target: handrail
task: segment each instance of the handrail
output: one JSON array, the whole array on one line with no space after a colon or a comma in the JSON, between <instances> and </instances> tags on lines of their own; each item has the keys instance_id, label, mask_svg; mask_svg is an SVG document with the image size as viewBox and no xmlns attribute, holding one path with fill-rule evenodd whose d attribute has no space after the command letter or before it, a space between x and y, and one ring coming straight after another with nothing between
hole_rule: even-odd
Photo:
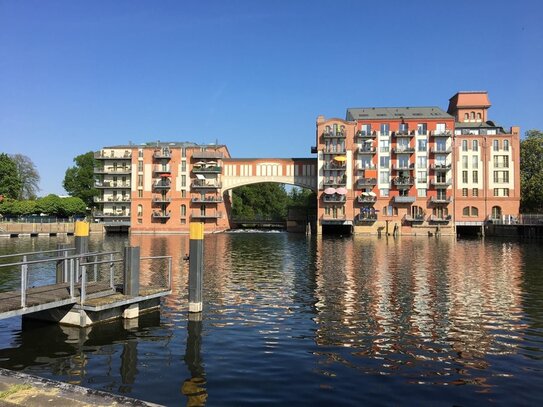
<instances>
[{"instance_id":1,"label":"handrail","mask_svg":"<svg viewBox=\"0 0 543 407\"><path fill-rule=\"evenodd\" d=\"M49 262L74 259L78 259L86 257L100 256L114 254L120 254L120 251L115 251L111 252L101 252L103 253L95 252L90 252L76 255L51 258L36 260L26 261L14 263L0 264L0 267L18 266L22 266L24 264L35 264Z\"/></svg>"},{"instance_id":2,"label":"handrail","mask_svg":"<svg viewBox=\"0 0 543 407\"><path fill-rule=\"evenodd\" d=\"M0 255L0 259L3 258L15 257L20 256L25 256L37 254L41 254L58 252L71 251L76 249L74 248L65 248L63 249L51 250L35 252L31 252L21 253L6 255Z\"/></svg>"}]
</instances>

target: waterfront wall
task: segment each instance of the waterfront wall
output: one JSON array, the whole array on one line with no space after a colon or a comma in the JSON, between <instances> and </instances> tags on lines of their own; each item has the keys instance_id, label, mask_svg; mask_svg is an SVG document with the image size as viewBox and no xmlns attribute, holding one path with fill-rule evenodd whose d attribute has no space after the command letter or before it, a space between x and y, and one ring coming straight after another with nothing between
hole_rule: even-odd
<instances>
[{"instance_id":1,"label":"waterfront wall","mask_svg":"<svg viewBox=\"0 0 543 407\"><path fill-rule=\"evenodd\" d=\"M74 234L74 223L70 222L66 223L27 223L8 222L4 223L0 223L0 235L25 234ZM102 224L96 223L90 223L90 233L96 234L97 233L104 233L104 228Z\"/></svg>"}]
</instances>

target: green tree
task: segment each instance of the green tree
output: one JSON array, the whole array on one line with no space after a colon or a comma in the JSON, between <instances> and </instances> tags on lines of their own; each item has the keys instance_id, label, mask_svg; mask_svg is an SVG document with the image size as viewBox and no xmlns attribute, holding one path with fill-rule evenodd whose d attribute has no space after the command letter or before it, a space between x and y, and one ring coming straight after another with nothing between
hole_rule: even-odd
<instances>
[{"instance_id":1,"label":"green tree","mask_svg":"<svg viewBox=\"0 0 543 407\"><path fill-rule=\"evenodd\" d=\"M520 148L520 165L521 187L521 210L523 213L536 212L543 212L543 133L538 130L530 130L526 132L524 140L521 141Z\"/></svg>"},{"instance_id":2,"label":"green tree","mask_svg":"<svg viewBox=\"0 0 543 407\"><path fill-rule=\"evenodd\" d=\"M61 205L61 209L62 215L70 217L76 215L84 215L86 211L86 206L85 202L81 199L77 197L70 197L66 198L62 198L60 203Z\"/></svg>"},{"instance_id":3,"label":"green tree","mask_svg":"<svg viewBox=\"0 0 543 407\"><path fill-rule=\"evenodd\" d=\"M17 198L18 200L35 199L38 191L40 190L39 186L40 176L34 164L30 158L21 154L16 154L9 157L15 162L18 174L21 184Z\"/></svg>"},{"instance_id":4,"label":"green tree","mask_svg":"<svg viewBox=\"0 0 543 407\"><path fill-rule=\"evenodd\" d=\"M87 206L92 206L94 197L99 195L98 190L94 188L94 168L95 162L94 157L94 153L91 151L73 158L76 165L67 169L63 183L64 189L73 197L77 197L84 201Z\"/></svg>"},{"instance_id":5,"label":"green tree","mask_svg":"<svg viewBox=\"0 0 543 407\"><path fill-rule=\"evenodd\" d=\"M16 164L6 153L0 153L0 195L1 195L7 198L11 198L16 199L19 195L22 183L18 173Z\"/></svg>"},{"instance_id":6,"label":"green tree","mask_svg":"<svg viewBox=\"0 0 543 407\"><path fill-rule=\"evenodd\" d=\"M61 199L58 195L50 194L45 197L39 198L36 202L36 211L42 213L49 215L62 215L62 208Z\"/></svg>"},{"instance_id":7,"label":"green tree","mask_svg":"<svg viewBox=\"0 0 543 407\"><path fill-rule=\"evenodd\" d=\"M282 219L286 218L289 199L286 191L284 185L273 183L262 183L239 187L233 190L232 209L232 214L234 218L251 220L256 219Z\"/></svg>"}]
</instances>

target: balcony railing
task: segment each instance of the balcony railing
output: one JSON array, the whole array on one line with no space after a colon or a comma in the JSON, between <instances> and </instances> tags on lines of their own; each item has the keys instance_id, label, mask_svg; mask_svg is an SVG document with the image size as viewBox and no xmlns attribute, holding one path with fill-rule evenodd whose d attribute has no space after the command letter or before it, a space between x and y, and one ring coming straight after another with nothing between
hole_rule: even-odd
<instances>
[{"instance_id":1,"label":"balcony railing","mask_svg":"<svg viewBox=\"0 0 543 407\"><path fill-rule=\"evenodd\" d=\"M415 181L415 178L413 177L397 177L393 178L393 184L397 186L398 187L408 187L414 185Z\"/></svg>"},{"instance_id":2,"label":"balcony railing","mask_svg":"<svg viewBox=\"0 0 543 407\"><path fill-rule=\"evenodd\" d=\"M199 167L193 166L192 171L192 172L196 174L199 173L211 173L220 174L222 170L223 169L219 166L215 166Z\"/></svg>"},{"instance_id":3,"label":"balcony railing","mask_svg":"<svg viewBox=\"0 0 543 407\"><path fill-rule=\"evenodd\" d=\"M130 212L128 211L112 212L94 211L92 213L95 218L125 218L130 217Z\"/></svg>"},{"instance_id":4,"label":"balcony railing","mask_svg":"<svg viewBox=\"0 0 543 407\"><path fill-rule=\"evenodd\" d=\"M171 211L153 211L152 216L152 218L159 219L167 219L171 217Z\"/></svg>"},{"instance_id":5,"label":"balcony railing","mask_svg":"<svg viewBox=\"0 0 543 407\"><path fill-rule=\"evenodd\" d=\"M115 197L94 197L94 202L100 203L104 203L125 202L131 202L131 197L129 196L117 196Z\"/></svg>"},{"instance_id":6,"label":"balcony railing","mask_svg":"<svg viewBox=\"0 0 543 407\"><path fill-rule=\"evenodd\" d=\"M345 221L346 219L346 215L340 214L336 214L330 213L332 214L323 214L321 218L322 220L331 221Z\"/></svg>"},{"instance_id":7,"label":"balcony railing","mask_svg":"<svg viewBox=\"0 0 543 407\"><path fill-rule=\"evenodd\" d=\"M416 199L414 196L394 196L393 198L393 202L396 203L414 203Z\"/></svg>"},{"instance_id":8,"label":"balcony railing","mask_svg":"<svg viewBox=\"0 0 543 407\"><path fill-rule=\"evenodd\" d=\"M322 151L326 154L346 154L346 150L345 146L325 146Z\"/></svg>"},{"instance_id":9,"label":"balcony railing","mask_svg":"<svg viewBox=\"0 0 543 407\"><path fill-rule=\"evenodd\" d=\"M373 204L376 202L377 198L376 196L367 196L359 195L357 198L358 203L365 204Z\"/></svg>"},{"instance_id":10,"label":"balcony railing","mask_svg":"<svg viewBox=\"0 0 543 407\"><path fill-rule=\"evenodd\" d=\"M345 131L335 131L337 132L332 131L326 132L326 131L322 133L322 137L325 138L345 138L346 136L346 135Z\"/></svg>"},{"instance_id":11,"label":"balcony railing","mask_svg":"<svg viewBox=\"0 0 543 407\"><path fill-rule=\"evenodd\" d=\"M223 157L223 153L219 151L205 150L207 151L196 150L192 152L192 158L195 159L222 159Z\"/></svg>"},{"instance_id":12,"label":"balcony railing","mask_svg":"<svg viewBox=\"0 0 543 407\"><path fill-rule=\"evenodd\" d=\"M431 215L428 220L433 223L447 223L451 221L452 220L452 216L450 215L443 216Z\"/></svg>"},{"instance_id":13,"label":"balcony railing","mask_svg":"<svg viewBox=\"0 0 543 407\"><path fill-rule=\"evenodd\" d=\"M170 159L171 157L171 151L168 149L157 149L159 150L155 150L153 154L153 158L158 159Z\"/></svg>"},{"instance_id":14,"label":"balcony railing","mask_svg":"<svg viewBox=\"0 0 543 407\"><path fill-rule=\"evenodd\" d=\"M410 170L414 170L414 164L412 163L401 163L399 164L393 164L392 169L395 170L399 171L402 170L408 171Z\"/></svg>"},{"instance_id":15,"label":"balcony railing","mask_svg":"<svg viewBox=\"0 0 543 407\"><path fill-rule=\"evenodd\" d=\"M430 203L435 204L448 204L452 202L452 197L440 197L432 196L429 201Z\"/></svg>"},{"instance_id":16,"label":"balcony railing","mask_svg":"<svg viewBox=\"0 0 543 407\"><path fill-rule=\"evenodd\" d=\"M371 132L365 131L357 131L355 135L357 137L363 139L373 139L378 136L376 131Z\"/></svg>"},{"instance_id":17,"label":"balcony railing","mask_svg":"<svg viewBox=\"0 0 543 407\"><path fill-rule=\"evenodd\" d=\"M359 178L357 181L357 185L358 187L373 186L377 184L377 179L375 178Z\"/></svg>"},{"instance_id":18,"label":"balcony railing","mask_svg":"<svg viewBox=\"0 0 543 407\"><path fill-rule=\"evenodd\" d=\"M399 130L401 131L396 131L391 133L392 137L413 137L415 136L415 132L414 130L410 131L404 130Z\"/></svg>"},{"instance_id":19,"label":"balcony railing","mask_svg":"<svg viewBox=\"0 0 543 407\"><path fill-rule=\"evenodd\" d=\"M372 163L371 165L365 165L357 166L356 169L358 171L370 170L374 170L378 168L377 167L376 165Z\"/></svg>"},{"instance_id":20,"label":"balcony railing","mask_svg":"<svg viewBox=\"0 0 543 407\"><path fill-rule=\"evenodd\" d=\"M153 170L154 170L155 173L160 174L171 173L171 169L169 165L161 166L163 165L155 165Z\"/></svg>"},{"instance_id":21,"label":"balcony railing","mask_svg":"<svg viewBox=\"0 0 543 407\"><path fill-rule=\"evenodd\" d=\"M377 214L373 213L359 213L361 214L357 214L355 219L357 223L374 223L376 220L377 222Z\"/></svg>"},{"instance_id":22,"label":"balcony railing","mask_svg":"<svg viewBox=\"0 0 543 407\"><path fill-rule=\"evenodd\" d=\"M218 219L222 218L222 212L212 211L208 211L204 212L200 211L193 211L191 214L191 218L194 219Z\"/></svg>"},{"instance_id":23,"label":"balcony railing","mask_svg":"<svg viewBox=\"0 0 543 407\"><path fill-rule=\"evenodd\" d=\"M330 162L327 162L323 164L323 169L326 170L341 171L345 171L346 169L346 165L343 163L341 164L334 161Z\"/></svg>"},{"instance_id":24,"label":"balcony railing","mask_svg":"<svg viewBox=\"0 0 543 407\"><path fill-rule=\"evenodd\" d=\"M451 164L438 164L434 163L430 165L430 167L431 169L437 171L446 171L451 169Z\"/></svg>"},{"instance_id":25,"label":"balcony railing","mask_svg":"<svg viewBox=\"0 0 543 407\"><path fill-rule=\"evenodd\" d=\"M130 188L131 186L130 182L122 182L116 181L118 182L110 181L103 181L101 182L96 182L95 185L96 188L119 188L123 189Z\"/></svg>"},{"instance_id":26,"label":"balcony railing","mask_svg":"<svg viewBox=\"0 0 543 407\"><path fill-rule=\"evenodd\" d=\"M435 154L450 154L452 151L451 147L431 147L430 149L430 153Z\"/></svg>"},{"instance_id":27,"label":"balcony railing","mask_svg":"<svg viewBox=\"0 0 543 407\"><path fill-rule=\"evenodd\" d=\"M333 194L334 195L323 194L322 198L324 203L342 203L346 202L346 197L345 195L341 195Z\"/></svg>"},{"instance_id":28,"label":"balcony railing","mask_svg":"<svg viewBox=\"0 0 543 407\"><path fill-rule=\"evenodd\" d=\"M326 186L345 186L347 181L347 179L344 175L344 177L333 177L327 178L323 180L323 185Z\"/></svg>"},{"instance_id":29,"label":"balcony railing","mask_svg":"<svg viewBox=\"0 0 543 407\"><path fill-rule=\"evenodd\" d=\"M171 197L161 196L155 196L152 198L152 202L156 204L160 204L169 203L173 200L172 199Z\"/></svg>"},{"instance_id":30,"label":"balcony railing","mask_svg":"<svg viewBox=\"0 0 543 407\"><path fill-rule=\"evenodd\" d=\"M153 185L153 189L159 190L162 189L170 189L171 187L171 183L169 182L159 182L154 184Z\"/></svg>"},{"instance_id":31,"label":"balcony railing","mask_svg":"<svg viewBox=\"0 0 543 407\"><path fill-rule=\"evenodd\" d=\"M430 136L437 137L451 137L452 135L452 133L448 130L444 130L446 131L434 131L430 132Z\"/></svg>"},{"instance_id":32,"label":"balcony railing","mask_svg":"<svg viewBox=\"0 0 543 407\"><path fill-rule=\"evenodd\" d=\"M221 197L217 197L212 196L208 197L192 197L191 200L192 203L207 203L212 204L217 203L221 203L223 202L223 198Z\"/></svg>"},{"instance_id":33,"label":"balcony railing","mask_svg":"<svg viewBox=\"0 0 543 407\"><path fill-rule=\"evenodd\" d=\"M359 147L357 151L359 155L360 154L375 154L376 152L376 147L370 146L371 147L365 146L363 147Z\"/></svg>"},{"instance_id":34,"label":"balcony railing","mask_svg":"<svg viewBox=\"0 0 543 407\"><path fill-rule=\"evenodd\" d=\"M448 179L449 180L443 179L432 179L431 181L430 179L430 184L435 187L440 187L444 188L448 187L452 185L452 180Z\"/></svg>"},{"instance_id":35,"label":"balcony railing","mask_svg":"<svg viewBox=\"0 0 543 407\"><path fill-rule=\"evenodd\" d=\"M416 214L414 215L405 215L402 220L407 223L421 223L425 221L425 214Z\"/></svg>"},{"instance_id":36,"label":"balcony railing","mask_svg":"<svg viewBox=\"0 0 543 407\"><path fill-rule=\"evenodd\" d=\"M221 188L222 184L219 182L214 182L203 180L195 180L191 185L191 187L196 189L198 188L203 189L207 188L210 189L214 189Z\"/></svg>"},{"instance_id":37,"label":"balcony railing","mask_svg":"<svg viewBox=\"0 0 543 407\"><path fill-rule=\"evenodd\" d=\"M415 148L413 147L394 147L393 149L392 147L392 152L396 154L411 154L415 153Z\"/></svg>"},{"instance_id":38,"label":"balcony railing","mask_svg":"<svg viewBox=\"0 0 543 407\"><path fill-rule=\"evenodd\" d=\"M115 152L99 151L94 153L94 158L97 159L118 159L120 160L131 159L132 155L130 151L126 151L123 153Z\"/></svg>"}]
</instances>

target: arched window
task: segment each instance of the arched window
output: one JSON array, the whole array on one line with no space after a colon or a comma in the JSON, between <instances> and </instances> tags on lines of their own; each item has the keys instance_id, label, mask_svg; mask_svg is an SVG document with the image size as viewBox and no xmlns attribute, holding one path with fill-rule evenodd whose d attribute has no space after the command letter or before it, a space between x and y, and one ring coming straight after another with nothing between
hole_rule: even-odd
<instances>
[{"instance_id":1,"label":"arched window","mask_svg":"<svg viewBox=\"0 0 543 407\"><path fill-rule=\"evenodd\" d=\"M465 113L464 118L465 121L469 120L469 114L467 113Z\"/></svg>"},{"instance_id":2,"label":"arched window","mask_svg":"<svg viewBox=\"0 0 543 407\"><path fill-rule=\"evenodd\" d=\"M462 211L463 216L470 216L470 207L464 207L463 209L463 213Z\"/></svg>"},{"instance_id":3,"label":"arched window","mask_svg":"<svg viewBox=\"0 0 543 407\"><path fill-rule=\"evenodd\" d=\"M481 113L477 113L477 117L478 121L481 121L482 119Z\"/></svg>"},{"instance_id":4,"label":"arched window","mask_svg":"<svg viewBox=\"0 0 543 407\"><path fill-rule=\"evenodd\" d=\"M182 217L186 216L186 205L181 205L181 209L180 207L181 211L180 209L181 215Z\"/></svg>"},{"instance_id":5,"label":"arched window","mask_svg":"<svg viewBox=\"0 0 543 407\"><path fill-rule=\"evenodd\" d=\"M478 216L478 209L477 207L473 207L472 205L471 210L471 216Z\"/></svg>"},{"instance_id":6,"label":"arched window","mask_svg":"<svg viewBox=\"0 0 543 407\"><path fill-rule=\"evenodd\" d=\"M475 113L473 110L471 113L471 119L474 120L475 120Z\"/></svg>"},{"instance_id":7,"label":"arched window","mask_svg":"<svg viewBox=\"0 0 543 407\"><path fill-rule=\"evenodd\" d=\"M140 203L137 207L137 216L140 217L143 215L143 207Z\"/></svg>"},{"instance_id":8,"label":"arched window","mask_svg":"<svg viewBox=\"0 0 543 407\"><path fill-rule=\"evenodd\" d=\"M502 212L501 207L497 206L493 206L495 207L492 207L492 216L491 214L492 219L500 219L502 215Z\"/></svg>"}]
</instances>

